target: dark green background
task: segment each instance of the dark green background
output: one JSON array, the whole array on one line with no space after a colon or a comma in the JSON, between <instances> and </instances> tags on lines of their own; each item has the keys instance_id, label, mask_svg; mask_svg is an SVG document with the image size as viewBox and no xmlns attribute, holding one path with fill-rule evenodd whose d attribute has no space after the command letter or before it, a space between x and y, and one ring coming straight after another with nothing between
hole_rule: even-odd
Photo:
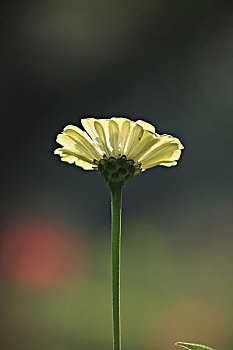
<instances>
[{"instance_id":1,"label":"dark green background","mask_svg":"<svg viewBox=\"0 0 233 350\"><path fill-rule=\"evenodd\" d=\"M6 1L0 7L1 43L0 63L1 153L1 234L4 242L7 226L22 219L59 225L68 225L82 241L85 249L77 243L75 247L77 255L85 255L82 277L64 278L64 283L55 288L37 286L32 292L29 284L18 281L2 265L1 272L0 302L2 306L0 331L2 347L6 350L93 350L111 350L110 230L109 194L102 178L97 174L63 163L53 155L56 134L68 123L80 126L80 118L87 116L103 117L124 116L132 120L143 119L155 125L158 133L167 133L180 138L185 148L178 166L170 168L160 167L149 170L133 179L125 188L123 202L122 277L122 337L124 350L174 350L173 343L177 340L204 343L220 350L232 350L233 304L232 167L233 95L233 7L231 1L164 0L150 1L83 0L75 1L42 1Z\"/></svg>"}]
</instances>

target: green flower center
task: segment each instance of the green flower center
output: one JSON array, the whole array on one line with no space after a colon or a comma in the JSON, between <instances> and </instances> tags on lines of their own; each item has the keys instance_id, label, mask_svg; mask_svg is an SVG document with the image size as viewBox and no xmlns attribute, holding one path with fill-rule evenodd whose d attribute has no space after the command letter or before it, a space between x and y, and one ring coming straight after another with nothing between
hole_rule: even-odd
<instances>
[{"instance_id":1,"label":"green flower center","mask_svg":"<svg viewBox=\"0 0 233 350\"><path fill-rule=\"evenodd\" d=\"M125 155L121 157L116 159L117 158L111 157L109 158L105 157L99 161L95 161L95 162L97 166L97 170L104 178L108 186L110 187L115 184L120 184L123 188L129 180L135 175L136 175L140 174L141 170L141 164L134 164L134 160L127 160L127 157Z\"/></svg>"}]
</instances>

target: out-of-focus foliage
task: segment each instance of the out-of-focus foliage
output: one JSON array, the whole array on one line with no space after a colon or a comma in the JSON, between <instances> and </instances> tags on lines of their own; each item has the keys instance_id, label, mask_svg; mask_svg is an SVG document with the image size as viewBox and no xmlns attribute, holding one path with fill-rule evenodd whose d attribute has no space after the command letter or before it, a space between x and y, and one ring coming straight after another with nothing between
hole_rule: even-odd
<instances>
[{"instance_id":1,"label":"out-of-focus foliage","mask_svg":"<svg viewBox=\"0 0 233 350\"><path fill-rule=\"evenodd\" d=\"M231 321L233 315L231 291L233 287L230 277L233 265L230 242L223 244L221 237L213 238L205 246L199 242L195 245L190 241L175 237L172 232L166 231L155 225L141 224L138 219L133 226L126 219L123 230L122 255L122 338L125 349L170 349L177 339L188 339L197 343L213 344L215 348L229 349L232 340ZM111 291L110 268L110 238L108 225L103 225L102 230L96 231L96 237L86 231L79 232L74 254L80 256L77 265L77 272L60 282L59 286L43 283L42 287L29 284L30 280L25 284L25 279L15 281L9 270L8 276L4 275L0 294L4 318L1 323L2 341L6 348L17 348L19 341L24 349L41 349L47 346L72 349L78 344L83 349L109 349L111 345ZM34 259L24 256L23 261L27 258L34 266L35 274L41 271L35 269L35 258L40 261L39 248L33 247ZM189 245L193 246L189 253L185 255L185 248ZM23 265L18 259L18 268L22 272ZM61 271L61 260L57 263ZM10 337L10 332L14 332L14 337ZM67 240L71 236L67 233ZM220 251L225 253L221 257Z\"/></svg>"}]
</instances>

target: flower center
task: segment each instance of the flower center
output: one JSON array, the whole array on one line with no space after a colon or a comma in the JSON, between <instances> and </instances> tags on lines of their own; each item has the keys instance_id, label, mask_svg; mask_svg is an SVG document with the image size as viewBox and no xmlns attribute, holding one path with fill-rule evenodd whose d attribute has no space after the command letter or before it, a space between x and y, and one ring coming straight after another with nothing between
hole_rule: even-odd
<instances>
[{"instance_id":1,"label":"flower center","mask_svg":"<svg viewBox=\"0 0 233 350\"><path fill-rule=\"evenodd\" d=\"M136 175L140 174L141 170L141 164L135 164L133 160L127 160L127 158L124 154L122 157L118 158L117 159L113 157L107 158L106 156L102 159L99 161L95 161L95 162L97 166L97 170L104 178L108 186L110 186L113 184L117 184L122 185L123 188L129 180L135 175Z\"/></svg>"}]
</instances>

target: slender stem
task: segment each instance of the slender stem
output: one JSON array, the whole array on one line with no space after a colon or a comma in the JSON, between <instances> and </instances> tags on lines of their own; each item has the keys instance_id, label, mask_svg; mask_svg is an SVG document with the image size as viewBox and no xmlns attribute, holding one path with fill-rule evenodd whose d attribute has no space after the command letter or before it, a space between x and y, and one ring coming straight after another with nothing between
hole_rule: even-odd
<instances>
[{"instance_id":1,"label":"slender stem","mask_svg":"<svg viewBox=\"0 0 233 350\"><path fill-rule=\"evenodd\" d=\"M122 191L122 186L116 185L111 187L111 194L112 216L112 236L111 240L112 244L112 305L113 327L113 350L121 350L121 333L120 310L120 260L121 238L121 213Z\"/></svg>"}]
</instances>

